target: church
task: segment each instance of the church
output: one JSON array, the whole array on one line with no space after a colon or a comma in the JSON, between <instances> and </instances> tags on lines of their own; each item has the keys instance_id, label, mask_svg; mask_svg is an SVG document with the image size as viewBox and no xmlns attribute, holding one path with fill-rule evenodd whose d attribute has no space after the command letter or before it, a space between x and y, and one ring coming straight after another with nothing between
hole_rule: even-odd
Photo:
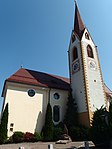
<instances>
[{"instance_id":1,"label":"church","mask_svg":"<svg viewBox=\"0 0 112 149\"><path fill-rule=\"evenodd\" d=\"M64 77L46 73L36 71L23 68L21 68L7 79L5 80L3 89L2 93L2 97L4 98L2 109L2 114L4 110L7 103L9 107L8 122L8 136L11 136L15 131L30 132L32 133L37 132L41 132L44 124L47 105L49 101L52 108L52 116L54 124L58 124L59 122L63 121L66 110L66 106L68 99L68 94L72 88L72 95L76 101L78 108L79 119L81 124L89 127L91 122L92 117L95 110L103 105L108 108L110 101L112 97L112 93L110 89L104 84L100 65L100 61L98 55L98 50L87 28L86 28L82 19L76 3L75 2L75 7L74 26L71 35L69 47L68 52L69 74L69 78Z\"/></svg>"}]
</instances>

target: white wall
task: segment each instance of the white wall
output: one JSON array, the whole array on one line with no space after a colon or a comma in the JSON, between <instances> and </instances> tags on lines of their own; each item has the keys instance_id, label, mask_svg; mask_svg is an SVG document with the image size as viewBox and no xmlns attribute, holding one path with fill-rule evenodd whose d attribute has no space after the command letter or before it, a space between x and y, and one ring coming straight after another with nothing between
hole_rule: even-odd
<instances>
[{"instance_id":1,"label":"white wall","mask_svg":"<svg viewBox=\"0 0 112 149\"><path fill-rule=\"evenodd\" d=\"M71 72L70 77L71 75L71 85L73 92L73 96L75 99L77 103L78 107L78 111L79 113L84 112L88 111L87 110L86 98L85 93L84 77L83 72L83 67L81 54L80 41L78 39L77 37L74 43L71 42L69 50L70 67ZM72 63L72 53L74 46L77 48L78 52L78 57L80 68L80 70L78 72L74 73L72 73L73 69L72 67L75 62L76 61L77 61L77 59L74 61Z\"/></svg>"},{"instance_id":2,"label":"white wall","mask_svg":"<svg viewBox=\"0 0 112 149\"><path fill-rule=\"evenodd\" d=\"M6 94L4 96L5 103L4 108L7 102L9 105L8 127L8 136L10 136L16 131L29 132L34 133L35 131L40 132L41 132L42 129L44 124L45 118L46 109L49 97L49 89L50 91L50 103L53 110L54 105L59 105L60 107L60 121L62 121L64 117L66 109L66 104L68 95L68 91L52 89L39 87L35 86L27 85L16 83L7 82L6 86L8 87L5 90ZM36 93L35 96L31 97L27 94L27 91L30 89L34 89ZM60 96L59 100L54 99L54 93L58 93ZM12 122L14 125L13 127L9 125L11 125ZM13 131L10 131L10 128L13 128ZM57 124L56 122L55 124Z\"/></svg>"},{"instance_id":3,"label":"white wall","mask_svg":"<svg viewBox=\"0 0 112 149\"><path fill-rule=\"evenodd\" d=\"M52 111L53 111L53 107L56 105L60 107L60 121L59 122L63 121L65 114L67 106L68 96L68 91L61 90L57 89L51 89L50 94L50 102L52 107ZM57 93L61 96L60 97L59 99L54 99L54 94ZM55 121L54 124L57 124Z\"/></svg>"},{"instance_id":4,"label":"white wall","mask_svg":"<svg viewBox=\"0 0 112 149\"><path fill-rule=\"evenodd\" d=\"M32 86L27 86L20 84L18 84L10 83L8 86L7 92L5 100L5 105L8 101L9 106L9 110L8 131L8 136L13 135L11 134L15 131L29 132L34 133L35 129L40 132L43 126L45 114L47 102L47 90L43 90ZM28 89L35 89L36 93L34 97L30 97L27 93ZM10 131L10 124L13 123L14 123L13 130L13 132Z\"/></svg>"},{"instance_id":5,"label":"white wall","mask_svg":"<svg viewBox=\"0 0 112 149\"><path fill-rule=\"evenodd\" d=\"M90 40L85 39L85 32L87 32L87 30L85 30L84 35L83 35L81 43L82 43L82 49L84 53L85 68L85 72L87 81L88 89L88 96L90 97L89 101L90 99L90 109L93 113L98 107L98 109L101 108L102 105L106 106L106 98L104 88L104 83L102 77L100 64L97 51L96 47L91 38L90 39ZM94 58L91 58L87 56L87 46L88 44L92 47ZM95 71L93 68L93 70L89 68L89 61L93 61L96 63L96 67Z\"/></svg>"}]
</instances>

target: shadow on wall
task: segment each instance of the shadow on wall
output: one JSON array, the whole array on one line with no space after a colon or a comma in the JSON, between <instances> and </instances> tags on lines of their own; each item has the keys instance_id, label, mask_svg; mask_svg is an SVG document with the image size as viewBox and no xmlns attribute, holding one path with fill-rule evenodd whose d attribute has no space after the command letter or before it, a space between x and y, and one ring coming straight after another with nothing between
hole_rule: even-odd
<instances>
[{"instance_id":1,"label":"shadow on wall","mask_svg":"<svg viewBox=\"0 0 112 149\"><path fill-rule=\"evenodd\" d=\"M40 133L43 127L43 115L41 111L40 111L37 117L36 125L35 132L36 132Z\"/></svg>"}]
</instances>

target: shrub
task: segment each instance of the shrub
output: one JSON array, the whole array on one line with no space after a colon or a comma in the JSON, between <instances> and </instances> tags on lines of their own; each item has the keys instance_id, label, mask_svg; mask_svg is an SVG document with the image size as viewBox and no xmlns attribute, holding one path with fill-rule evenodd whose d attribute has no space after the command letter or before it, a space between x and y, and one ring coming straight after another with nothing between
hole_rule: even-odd
<instances>
[{"instance_id":1,"label":"shrub","mask_svg":"<svg viewBox=\"0 0 112 149\"><path fill-rule=\"evenodd\" d=\"M69 135L70 135L72 140L75 141L82 141L90 139L89 138L89 128L88 128L84 126L80 125L81 126L75 126L70 128Z\"/></svg>"},{"instance_id":2,"label":"shrub","mask_svg":"<svg viewBox=\"0 0 112 149\"><path fill-rule=\"evenodd\" d=\"M43 134L41 133L35 132L34 135L34 140L35 142L40 141L44 140L43 139Z\"/></svg>"},{"instance_id":3,"label":"shrub","mask_svg":"<svg viewBox=\"0 0 112 149\"><path fill-rule=\"evenodd\" d=\"M7 103L2 115L1 119L0 130L0 143L5 143L7 139L7 131L8 117L8 103Z\"/></svg>"},{"instance_id":4,"label":"shrub","mask_svg":"<svg viewBox=\"0 0 112 149\"><path fill-rule=\"evenodd\" d=\"M19 131L15 132L14 133L12 136L12 139L14 143L19 143L24 141L24 133Z\"/></svg>"},{"instance_id":5,"label":"shrub","mask_svg":"<svg viewBox=\"0 0 112 149\"><path fill-rule=\"evenodd\" d=\"M52 111L50 103L48 103L46 113L45 120L45 124L43 128L43 131L44 141L52 141L53 139L53 126L52 115Z\"/></svg>"},{"instance_id":6,"label":"shrub","mask_svg":"<svg viewBox=\"0 0 112 149\"><path fill-rule=\"evenodd\" d=\"M24 135L24 141L27 142L33 142L34 140L34 134L30 133L31 132L26 132Z\"/></svg>"},{"instance_id":7,"label":"shrub","mask_svg":"<svg viewBox=\"0 0 112 149\"><path fill-rule=\"evenodd\" d=\"M67 108L65 116L64 123L66 124L68 131L71 127L76 126L79 124L78 119L77 105L74 98L73 98L72 94L72 90L70 90L68 97Z\"/></svg>"},{"instance_id":8,"label":"shrub","mask_svg":"<svg viewBox=\"0 0 112 149\"><path fill-rule=\"evenodd\" d=\"M94 113L92 123L92 125L90 129L91 140L95 143L96 146L101 145L106 145L106 147L108 143L109 145L109 139L110 141L109 136L109 126L106 121L106 119L105 119L108 114L108 113L105 107L102 106L101 108L96 110Z\"/></svg>"},{"instance_id":9,"label":"shrub","mask_svg":"<svg viewBox=\"0 0 112 149\"><path fill-rule=\"evenodd\" d=\"M58 126L54 126L53 135L53 141L56 141L60 139L63 133L64 132L62 128Z\"/></svg>"}]
</instances>

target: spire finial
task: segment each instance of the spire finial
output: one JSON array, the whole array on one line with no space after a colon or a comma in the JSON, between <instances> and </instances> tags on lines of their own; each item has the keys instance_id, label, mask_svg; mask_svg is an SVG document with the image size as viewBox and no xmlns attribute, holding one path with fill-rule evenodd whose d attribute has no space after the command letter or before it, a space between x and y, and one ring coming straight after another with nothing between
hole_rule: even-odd
<instances>
[{"instance_id":1,"label":"spire finial","mask_svg":"<svg viewBox=\"0 0 112 149\"><path fill-rule=\"evenodd\" d=\"M74 1L76 5L76 0L74 0Z\"/></svg>"}]
</instances>

